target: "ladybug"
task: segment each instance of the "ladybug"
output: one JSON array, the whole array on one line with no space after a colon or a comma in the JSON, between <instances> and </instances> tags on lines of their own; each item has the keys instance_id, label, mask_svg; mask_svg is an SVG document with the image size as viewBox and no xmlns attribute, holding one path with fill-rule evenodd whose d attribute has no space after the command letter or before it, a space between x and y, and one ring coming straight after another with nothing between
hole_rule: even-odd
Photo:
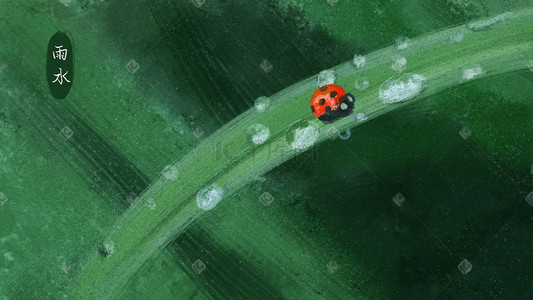
<instances>
[{"instance_id":1,"label":"ladybug","mask_svg":"<svg viewBox=\"0 0 533 300\"><path fill-rule=\"evenodd\" d=\"M311 110L318 119L326 123L330 123L343 117L349 116L354 107L354 96L346 92L340 85L329 84L319 87L313 94L311 98Z\"/></svg>"}]
</instances>

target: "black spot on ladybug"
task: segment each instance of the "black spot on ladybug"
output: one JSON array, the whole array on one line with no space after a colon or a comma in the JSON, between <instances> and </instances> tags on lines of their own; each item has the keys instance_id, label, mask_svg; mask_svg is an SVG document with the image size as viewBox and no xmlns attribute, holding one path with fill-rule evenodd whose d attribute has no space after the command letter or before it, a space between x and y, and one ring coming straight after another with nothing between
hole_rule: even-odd
<instances>
[{"instance_id":1,"label":"black spot on ladybug","mask_svg":"<svg viewBox=\"0 0 533 300\"><path fill-rule=\"evenodd\" d=\"M337 96L337 92L336 91L332 91L330 94L331 98L335 98Z\"/></svg>"},{"instance_id":2,"label":"black spot on ladybug","mask_svg":"<svg viewBox=\"0 0 533 300\"><path fill-rule=\"evenodd\" d=\"M318 89L323 92L327 90L328 88L328 86L326 85L323 86Z\"/></svg>"},{"instance_id":3,"label":"black spot on ladybug","mask_svg":"<svg viewBox=\"0 0 533 300\"><path fill-rule=\"evenodd\" d=\"M315 110L313 106L311 106L311 109L314 114L314 112Z\"/></svg>"},{"instance_id":4,"label":"black spot on ladybug","mask_svg":"<svg viewBox=\"0 0 533 300\"><path fill-rule=\"evenodd\" d=\"M331 111L331 107L329 105L325 107L325 111L329 113Z\"/></svg>"},{"instance_id":5,"label":"black spot on ladybug","mask_svg":"<svg viewBox=\"0 0 533 300\"><path fill-rule=\"evenodd\" d=\"M322 105L326 104L325 103L325 99L323 98L319 100L319 104Z\"/></svg>"}]
</instances>

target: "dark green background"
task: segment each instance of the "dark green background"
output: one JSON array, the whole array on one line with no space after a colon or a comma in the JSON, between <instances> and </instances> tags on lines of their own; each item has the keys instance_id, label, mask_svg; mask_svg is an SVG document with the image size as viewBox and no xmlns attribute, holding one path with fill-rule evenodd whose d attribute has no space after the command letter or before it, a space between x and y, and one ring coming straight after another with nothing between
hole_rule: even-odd
<instances>
[{"instance_id":1,"label":"dark green background","mask_svg":"<svg viewBox=\"0 0 533 300\"><path fill-rule=\"evenodd\" d=\"M194 149L199 140L192 132L201 127L206 136L253 105L254 98L274 93L320 71L391 44L401 35L413 37L476 19L533 5L531 1L471 1L467 7L455 1L341 1L333 7L324 0L304 1L207 0L199 9L189 1L75 1L69 2L0 0L0 35L5 42L0 45L0 59L7 66L0 74L0 189L9 199L0 209L0 296L10 299L60 299L80 269L84 255L95 248L115 219L128 207L127 196L140 193L170 164ZM533 297L531 287L532 212L524 197L532 191L533 73L527 70L470 82L352 129L350 140L330 140L313 149L317 156L305 154L285 163L231 196L186 231L132 279L125 298L288 298L292 299L333 298L425 299L440 298L524 299ZM43 72L47 42L57 30L70 30L76 49L76 82L67 98L60 101L51 97ZM456 267L466 257L473 265L472 271L464 276ZM266 190L276 199L265 208L257 199ZM190 266L198 258L208 267L198 276ZM400 209L390 200L399 191L407 201ZM58 132L67 125L75 134L66 142ZM133 75L124 66L133 58L141 65ZM266 58L275 66L270 73L263 72L259 64ZM464 125L472 129L473 135L464 141L458 133ZM340 266L334 274L329 273L326 264L333 260Z\"/></svg>"}]
</instances>

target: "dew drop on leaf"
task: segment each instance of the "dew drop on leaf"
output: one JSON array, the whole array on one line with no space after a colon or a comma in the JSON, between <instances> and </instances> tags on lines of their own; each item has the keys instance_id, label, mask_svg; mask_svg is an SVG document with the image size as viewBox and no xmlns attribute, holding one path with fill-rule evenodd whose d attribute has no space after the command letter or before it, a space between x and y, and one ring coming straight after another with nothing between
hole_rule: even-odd
<instances>
[{"instance_id":1,"label":"dew drop on leaf","mask_svg":"<svg viewBox=\"0 0 533 300\"><path fill-rule=\"evenodd\" d=\"M463 79L468 80L474 79L476 77L482 74L482 72L483 72L481 67L477 66L477 67L468 68L464 69L463 74Z\"/></svg>"},{"instance_id":2,"label":"dew drop on leaf","mask_svg":"<svg viewBox=\"0 0 533 300\"><path fill-rule=\"evenodd\" d=\"M337 77L337 75L335 71L331 70L324 70L320 72L317 77L317 86L320 87L327 84L334 84Z\"/></svg>"},{"instance_id":3,"label":"dew drop on leaf","mask_svg":"<svg viewBox=\"0 0 533 300\"><path fill-rule=\"evenodd\" d=\"M400 36L396 39L395 43L398 50L402 50L408 48L409 46L410 39L406 36Z\"/></svg>"},{"instance_id":4,"label":"dew drop on leaf","mask_svg":"<svg viewBox=\"0 0 533 300\"><path fill-rule=\"evenodd\" d=\"M268 97L262 96L256 99L254 103L255 109L259 112L265 112L270 106L270 100Z\"/></svg>"},{"instance_id":5,"label":"dew drop on leaf","mask_svg":"<svg viewBox=\"0 0 533 300\"><path fill-rule=\"evenodd\" d=\"M383 103L393 103L400 102L412 99L419 95L427 86L427 79L423 75L408 73L398 76L392 77L388 79L380 86L379 93L379 97Z\"/></svg>"},{"instance_id":6,"label":"dew drop on leaf","mask_svg":"<svg viewBox=\"0 0 533 300\"><path fill-rule=\"evenodd\" d=\"M222 199L224 194L224 190L219 186L215 184L211 184L198 191L196 199L198 208L204 210L210 210L214 208Z\"/></svg>"},{"instance_id":7,"label":"dew drop on leaf","mask_svg":"<svg viewBox=\"0 0 533 300\"><path fill-rule=\"evenodd\" d=\"M308 148L314 144L318 138L318 128L314 123L307 121L301 120L296 122L289 126L288 130L286 134L286 141L292 149L303 150Z\"/></svg>"},{"instance_id":8,"label":"dew drop on leaf","mask_svg":"<svg viewBox=\"0 0 533 300\"><path fill-rule=\"evenodd\" d=\"M397 57L394 59L394 63L392 65L392 69L397 72L400 73L404 70L405 67L407 62L405 57Z\"/></svg>"},{"instance_id":9,"label":"dew drop on leaf","mask_svg":"<svg viewBox=\"0 0 533 300\"><path fill-rule=\"evenodd\" d=\"M368 88L370 83L369 83L368 79L363 77L356 80L355 83L354 87L359 90L364 90Z\"/></svg>"},{"instance_id":10,"label":"dew drop on leaf","mask_svg":"<svg viewBox=\"0 0 533 300\"><path fill-rule=\"evenodd\" d=\"M527 65L528 69L533 72L533 59L531 60L527 63Z\"/></svg>"},{"instance_id":11,"label":"dew drop on leaf","mask_svg":"<svg viewBox=\"0 0 533 300\"><path fill-rule=\"evenodd\" d=\"M270 135L270 131L269 128L262 124L253 124L247 129L246 133L246 137L248 141L252 143L257 145L262 144L268 139Z\"/></svg>"},{"instance_id":12,"label":"dew drop on leaf","mask_svg":"<svg viewBox=\"0 0 533 300\"><path fill-rule=\"evenodd\" d=\"M171 180L176 180L178 177L179 172L178 172L177 166L167 165L162 172L163 175L166 179Z\"/></svg>"},{"instance_id":13,"label":"dew drop on leaf","mask_svg":"<svg viewBox=\"0 0 533 300\"><path fill-rule=\"evenodd\" d=\"M358 69L362 68L365 64L366 63L366 59L365 56L355 54L353 60L353 62L357 69Z\"/></svg>"}]
</instances>

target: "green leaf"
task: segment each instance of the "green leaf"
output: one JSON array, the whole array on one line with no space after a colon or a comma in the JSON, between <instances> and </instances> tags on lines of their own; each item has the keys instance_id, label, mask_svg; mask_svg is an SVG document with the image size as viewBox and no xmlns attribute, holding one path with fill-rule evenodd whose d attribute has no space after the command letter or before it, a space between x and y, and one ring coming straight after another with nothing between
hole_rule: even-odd
<instances>
[{"instance_id":1,"label":"green leaf","mask_svg":"<svg viewBox=\"0 0 533 300\"><path fill-rule=\"evenodd\" d=\"M141 265L203 214L196 206L196 194L203 187L215 183L223 188L226 198L247 183L301 152L288 146L286 139L287 131L295 121L311 122L319 131L317 143L327 140L326 130L334 126L340 131L359 125L350 118L341 119L332 125L321 124L309 113L308 102L309 95L316 89L316 77L311 77L271 96L272 106L266 113L259 113L251 109L230 122L204 140L199 146L176 164L180 174L178 181L171 181L161 178L145 191L139 200L119 218L105 241L114 243L114 254L104 258L95 252L85 264L85 269L78 283L73 288L73 296L90 295L94 297L119 297L128 279L139 269ZM390 66L390 58L399 51L394 47L383 48L367 55L367 66L357 70L350 61L333 68L338 74L337 84L349 86L360 76L365 76L373 85L358 94L354 112L365 112L368 121L411 103L420 101L464 82L464 69L482 66L482 72L477 79L526 68L527 58L533 55L531 36L533 30L530 21L533 16L533 9L516 10L502 20L483 30L471 31L466 24L411 39L411 46L400 53L410 62L405 72L423 75L427 80L428 86L413 100L395 104L384 104L378 96L381 83L395 75ZM261 123L270 129L270 137L265 144L255 145L246 142L245 133L251 124ZM464 39L458 44L449 41L460 32L464 32ZM146 209L148 198L157 203L158 210ZM220 152L232 155L220 156Z\"/></svg>"}]
</instances>

